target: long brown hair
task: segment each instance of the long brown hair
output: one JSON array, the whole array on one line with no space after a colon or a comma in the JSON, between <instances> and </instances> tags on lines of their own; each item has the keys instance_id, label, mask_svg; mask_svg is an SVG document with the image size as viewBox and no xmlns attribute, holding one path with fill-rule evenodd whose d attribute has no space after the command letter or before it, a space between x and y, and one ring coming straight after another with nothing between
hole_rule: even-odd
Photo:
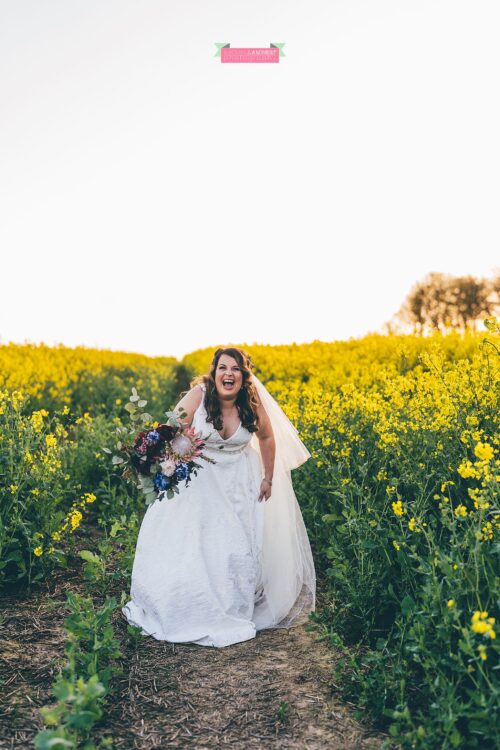
<instances>
[{"instance_id":1,"label":"long brown hair","mask_svg":"<svg viewBox=\"0 0 500 750\"><path fill-rule=\"evenodd\" d=\"M260 402L255 387L252 382L251 375L252 362L249 355L241 349L233 347L219 348L215 351L209 370L206 374L197 376L190 382L190 387L203 383L205 384L204 405L207 412L207 422L211 422L216 430L220 432L223 428L223 422L221 414L220 405L215 383L215 375L220 357L225 354L236 360L242 372L242 385L236 398L236 405L241 423L249 432L256 432L258 428L258 421L257 408Z\"/></svg>"}]
</instances>

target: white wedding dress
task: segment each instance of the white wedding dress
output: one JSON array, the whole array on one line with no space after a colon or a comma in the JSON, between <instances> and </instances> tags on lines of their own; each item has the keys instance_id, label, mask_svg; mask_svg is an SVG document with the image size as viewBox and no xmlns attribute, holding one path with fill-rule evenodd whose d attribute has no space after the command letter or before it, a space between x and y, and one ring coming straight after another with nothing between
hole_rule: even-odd
<instances>
[{"instance_id":1,"label":"white wedding dress","mask_svg":"<svg viewBox=\"0 0 500 750\"><path fill-rule=\"evenodd\" d=\"M147 508L138 536L132 573L130 601L121 609L128 622L155 639L178 643L189 642L204 646L221 647L254 638L258 629L289 626L299 611L314 609L314 569L308 538L290 480L285 490L278 485L278 499L285 497L291 520L289 529L277 518L273 521L271 510L275 489L268 501L258 501L263 471L256 438L241 424L229 438L223 439L207 419L203 396L191 424L205 441L204 453L215 460L215 464L198 459L202 467L187 486L182 483L173 499L157 500ZM292 579L278 579L277 565L296 558L300 560ZM283 542L287 549L281 560L276 560L280 532L291 537ZM273 573L266 576L266 564Z\"/></svg>"}]
</instances>

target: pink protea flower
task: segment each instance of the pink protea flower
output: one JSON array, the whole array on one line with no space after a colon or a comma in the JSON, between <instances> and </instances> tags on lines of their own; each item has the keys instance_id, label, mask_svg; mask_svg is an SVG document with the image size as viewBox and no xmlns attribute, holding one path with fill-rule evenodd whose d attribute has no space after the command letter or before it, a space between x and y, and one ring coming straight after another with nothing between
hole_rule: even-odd
<instances>
[{"instance_id":1,"label":"pink protea flower","mask_svg":"<svg viewBox=\"0 0 500 750\"><path fill-rule=\"evenodd\" d=\"M202 442L200 438L200 433L195 432L194 428L183 426L177 435L172 440L170 444L170 449L173 456L178 458L185 462L187 462L200 455Z\"/></svg>"}]
</instances>

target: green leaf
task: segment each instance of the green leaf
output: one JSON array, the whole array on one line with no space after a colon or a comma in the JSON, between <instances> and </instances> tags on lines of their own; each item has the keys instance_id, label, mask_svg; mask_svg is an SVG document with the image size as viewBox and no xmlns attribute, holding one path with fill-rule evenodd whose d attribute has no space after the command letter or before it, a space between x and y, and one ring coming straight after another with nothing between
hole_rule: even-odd
<instances>
[{"instance_id":1,"label":"green leaf","mask_svg":"<svg viewBox=\"0 0 500 750\"><path fill-rule=\"evenodd\" d=\"M62 727L57 730L45 729L37 734L34 739L34 745L37 750L62 750L67 747L70 750L74 750L76 746L74 741L63 738L65 737L58 736L58 732L66 730Z\"/></svg>"},{"instance_id":2,"label":"green leaf","mask_svg":"<svg viewBox=\"0 0 500 750\"><path fill-rule=\"evenodd\" d=\"M125 526L120 523L120 521L115 520L112 524L110 531L110 535L113 539L115 537L117 533L125 528Z\"/></svg>"},{"instance_id":3,"label":"green leaf","mask_svg":"<svg viewBox=\"0 0 500 750\"><path fill-rule=\"evenodd\" d=\"M100 557L88 550L81 550L79 554L80 557L84 560L91 563L98 564L101 562Z\"/></svg>"},{"instance_id":4,"label":"green leaf","mask_svg":"<svg viewBox=\"0 0 500 750\"><path fill-rule=\"evenodd\" d=\"M401 602L401 608L403 615L407 616L413 612L416 608L416 604L413 598L407 593Z\"/></svg>"},{"instance_id":5,"label":"green leaf","mask_svg":"<svg viewBox=\"0 0 500 750\"><path fill-rule=\"evenodd\" d=\"M467 655L472 656L474 655L473 649L471 647L465 640L461 639L459 639L458 644L461 651Z\"/></svg>"},{"instance_id":6,"label":"green leaf","mask_svg":"<svg viewBox=\"0 0 500 750\"><path fill-rule=\"evenodd\" d=\"M338 520L342 521L343 520L343 516L338 514L326 514L322 516L322 521L326 523L330 523Z\"/></svg>"}]
</instances>

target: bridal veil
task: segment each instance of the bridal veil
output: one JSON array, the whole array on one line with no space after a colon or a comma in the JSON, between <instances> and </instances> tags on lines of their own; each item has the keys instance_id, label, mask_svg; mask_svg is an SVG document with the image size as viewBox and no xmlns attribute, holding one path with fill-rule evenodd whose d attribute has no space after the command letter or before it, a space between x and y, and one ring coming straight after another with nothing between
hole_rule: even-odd
<instances>
[{"instance_id":1,"label":"bridal veil","mask_svg":"<svg viewBox=\"0 0 500 750\"><path fill-rule=\"evenodd\" d=\"M276 444L276 452L271 497L265 503L261 563L261 580L265 594L263 603L255 605L254 618L257 628L274 627L289 627L301 612L304 616L315 608L316 580L315 568L308 536L292 484L291 471L305 462L311 455L301 440L296 429L278 404L258 378L252 373L253 382L262 403L270 419ZM251 444L260 456L259 439L253 434Z\"/></svg>"}]
</instances>

